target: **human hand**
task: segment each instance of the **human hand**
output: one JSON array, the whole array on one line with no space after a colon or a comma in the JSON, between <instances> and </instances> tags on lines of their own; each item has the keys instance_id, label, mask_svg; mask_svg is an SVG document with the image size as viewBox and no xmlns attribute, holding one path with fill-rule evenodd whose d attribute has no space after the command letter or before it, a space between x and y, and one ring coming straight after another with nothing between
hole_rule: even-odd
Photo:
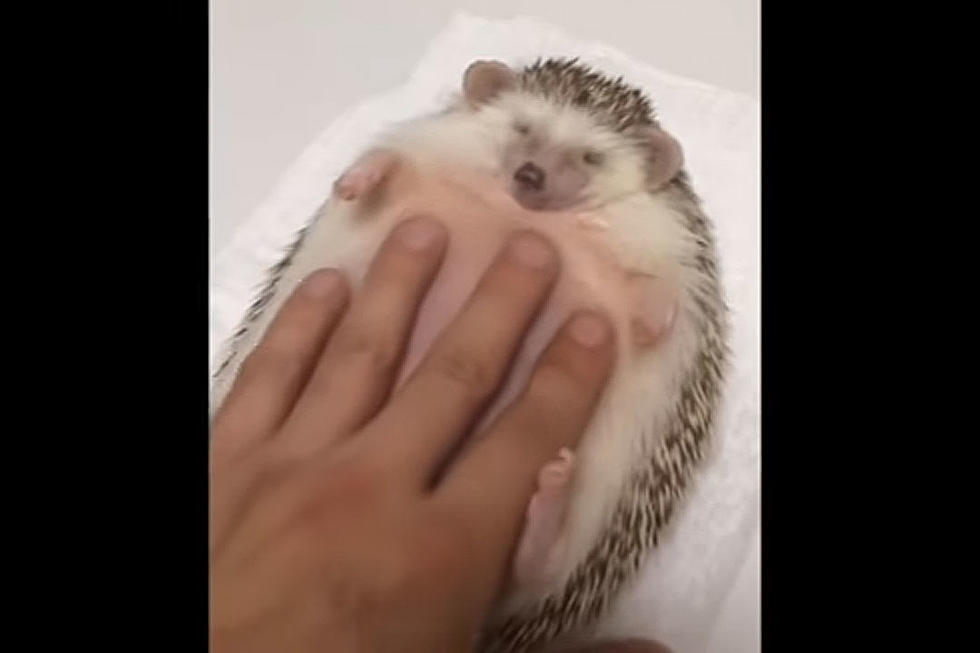
<instances>
[{"instance_id":1,"label":"human hand","mask_svg":"<svg viewBox=\"0 0 980 653\"><path fill-rule=\"evenodd\" d=\"M391 391L417 309L440 264L448 239L445 229L431 220L412 220L397 227L374 259L361 292L353 298L340 272L316 271L287 301L242 369L212 426L210 567L211 579L210 632L213 651L467 651L501 585L539 469L563 446L574 446L586 426L614 361L614 332L605 317L585 311L572 316L545 350L523 394L459 459L448 459L454 445L474 422L503 379L525 333L560 272L557 252L542 238L527 232L516 235L488 270L470 300L409 380L393 395Z\"/></svg>"}]
</instances>

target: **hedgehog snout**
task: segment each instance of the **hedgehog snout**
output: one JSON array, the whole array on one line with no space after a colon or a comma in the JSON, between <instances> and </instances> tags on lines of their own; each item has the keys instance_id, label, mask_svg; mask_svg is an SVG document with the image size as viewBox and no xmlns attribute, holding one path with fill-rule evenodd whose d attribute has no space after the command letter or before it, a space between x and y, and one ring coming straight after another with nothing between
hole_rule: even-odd
<instances>
[{"instance_id":1,"label":"hedgehog snout","mask_svg":"<svg viewBox=\"0 0 980 653\"><path fill-rule=\"evenodd\" d=\"M542 168L529 161L518 168L514 175L514 180L527 190L540 191L544 188L546 176L545 172Z\"/></svg>"}]
</instances>

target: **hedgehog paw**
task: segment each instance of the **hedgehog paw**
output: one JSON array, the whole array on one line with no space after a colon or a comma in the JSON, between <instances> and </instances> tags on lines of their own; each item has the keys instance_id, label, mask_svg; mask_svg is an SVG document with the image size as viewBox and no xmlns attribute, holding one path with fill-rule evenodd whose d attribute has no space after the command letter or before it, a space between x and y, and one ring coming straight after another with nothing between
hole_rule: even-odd
<instances>
[{"instance_id":1,"label":"hedgehog paw","mask_svg":"<svg viewBox=\"0 0 980 653\"><path fill-rule=\"evenodd\" d=\"M670 330L676 317L678 301L676 287L665 279L641 273L632 273L628 281L630 293L632 297L631 332L633 343L642 347L651 346Z\"/></svg>"},{"instance_id":2,"label":"hedgehog paw","mask_svg":"<svg viewBox=\"0 0 980 653\"><path fill-rule=\"evenodd\" d=\"M397 160L395 154L387 151L372 151L365 155L339 178L334 182L334 191L342 200L351 201L363 197L375 189L394 166Z\"/></svg>"},{"instance_id":3,"label":"hedgehog paw","mask_svg":"<svg viewBox=\"0 0 980 653\"><path fill-rule=\"evenodd\" d=\"M546 580L549 559L559 540L566 510L574 465L574 454L568 448L562 448L555 459L546 464L539 472L537 490L530 500L527 510L524 528L514 560L514 579L519 585L539 581Z\"/></svg>"}]
</instances>

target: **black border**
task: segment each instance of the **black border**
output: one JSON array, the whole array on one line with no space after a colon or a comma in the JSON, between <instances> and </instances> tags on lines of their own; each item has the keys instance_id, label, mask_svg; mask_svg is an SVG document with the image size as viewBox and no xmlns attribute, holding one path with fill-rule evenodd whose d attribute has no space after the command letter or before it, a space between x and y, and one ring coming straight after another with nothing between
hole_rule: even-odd
<instances>
[{"instance_id":1,"label":"black border","mask_svg":"<svg viewBox=\"0 0 980 653\"><path fill-rule=\"evenodd\" d=\"M29 641L69 640L70 644L129 650L207 650L208 588L207 534L208 248L208 3L191 4L46 7L34 17L7 15L11 41L21 37L16 66L27 84L7 97L24 112L8 124L13 136L24 140L24 156L9 156L19 175L11 187L28 201L13 203L31 233L8 232L11 267L27 276L26 292L14 289L9 309L18 336L7 347L27 360L22 372L10 372L18 449L6 452L13 501L22 506L25 519L6 531L21 551L12 570L28 574L20 605L25 615L38 618Z\"/></svg>"},{"instance_id":2,"label":"black border","mask_svg":"<svg viewBox=\"0 0 980 653\"><path fill-rule=\"evenodd\" d=\"M32 126L13 125L12 136L28 140L27 152L15 167L41 173L42 183L30 191L33 233L19 234L13 224L8 239L12 269L30 271L27 292L11 289L12 354L37 353L11 382L12 410L27 415L23 426L10 430L8 457L30 518L18 533L43 581L37 605L54 605L58 624L43 623L41 634L102 642L107 629L126 641L127 649L205 650L207 643L207 543L208 4L121 5L119 10L82 6L39 35L24 21L9 20L31 41L22 62L32 86L8 101L40 119ZM916 97L904 95L909 69L888 77L887 53L908 50L909 43L885 43L885 37L906 35L880 14L865 19L854 9L766 2L762 8L762 578L763 650L849 650L865 637L871 602L880 610L903 568L894 563L893 544L913 528L904 498L909 482L882 481L890 441L907 441L915 426L886 419L899 400L876 397L888 383L910 378L906 367L898 374L887 352L908 358L909 323L895 319L920 308L887 288L908 289L906 268L884 261L890 224L920 208L886 203L898 184L916 193L906 167L882 188L872 186L872 155L895 151L881 132L908 133ZM908 623L875 624L875 651L897 630L909 645ZM912 594L907 584L890 601ZM924 48L920 30L913 45Z\"/></svg>"}]
</instances>

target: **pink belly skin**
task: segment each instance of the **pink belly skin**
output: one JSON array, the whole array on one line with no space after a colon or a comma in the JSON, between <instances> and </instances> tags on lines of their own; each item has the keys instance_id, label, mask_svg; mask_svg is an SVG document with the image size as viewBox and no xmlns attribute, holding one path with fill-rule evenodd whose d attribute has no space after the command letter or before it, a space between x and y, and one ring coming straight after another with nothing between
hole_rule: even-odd
<instances>
[{"instance_id":1,"label":"pink belly skin","mask_svg":"<svg viewBox=\"0 0 980 653\"><path fill-rule=\"evenodd\" d=\"M530 330L506 380L476 428L477 433L496 417L520 392L525 385L539 356L559 328L576 309L586 308L603 310L616 325L621 351L629 335L630 298L626 271L618 264L601 228L583 222L583 215L566 212L536 212L523 209L493 180L455 173L420 175L403 164L387 179L379 199L383 204L384 223L392 223L403 217L422 214L433 216L445 224L450 233L450 244L441 269L420 309L399 378L399 386L413 372L437 337L459 312L509 235L520 229L533 229L545 235L558 248L562 261L562 274L549 299Z\"/></svg>"}]
</instances>

